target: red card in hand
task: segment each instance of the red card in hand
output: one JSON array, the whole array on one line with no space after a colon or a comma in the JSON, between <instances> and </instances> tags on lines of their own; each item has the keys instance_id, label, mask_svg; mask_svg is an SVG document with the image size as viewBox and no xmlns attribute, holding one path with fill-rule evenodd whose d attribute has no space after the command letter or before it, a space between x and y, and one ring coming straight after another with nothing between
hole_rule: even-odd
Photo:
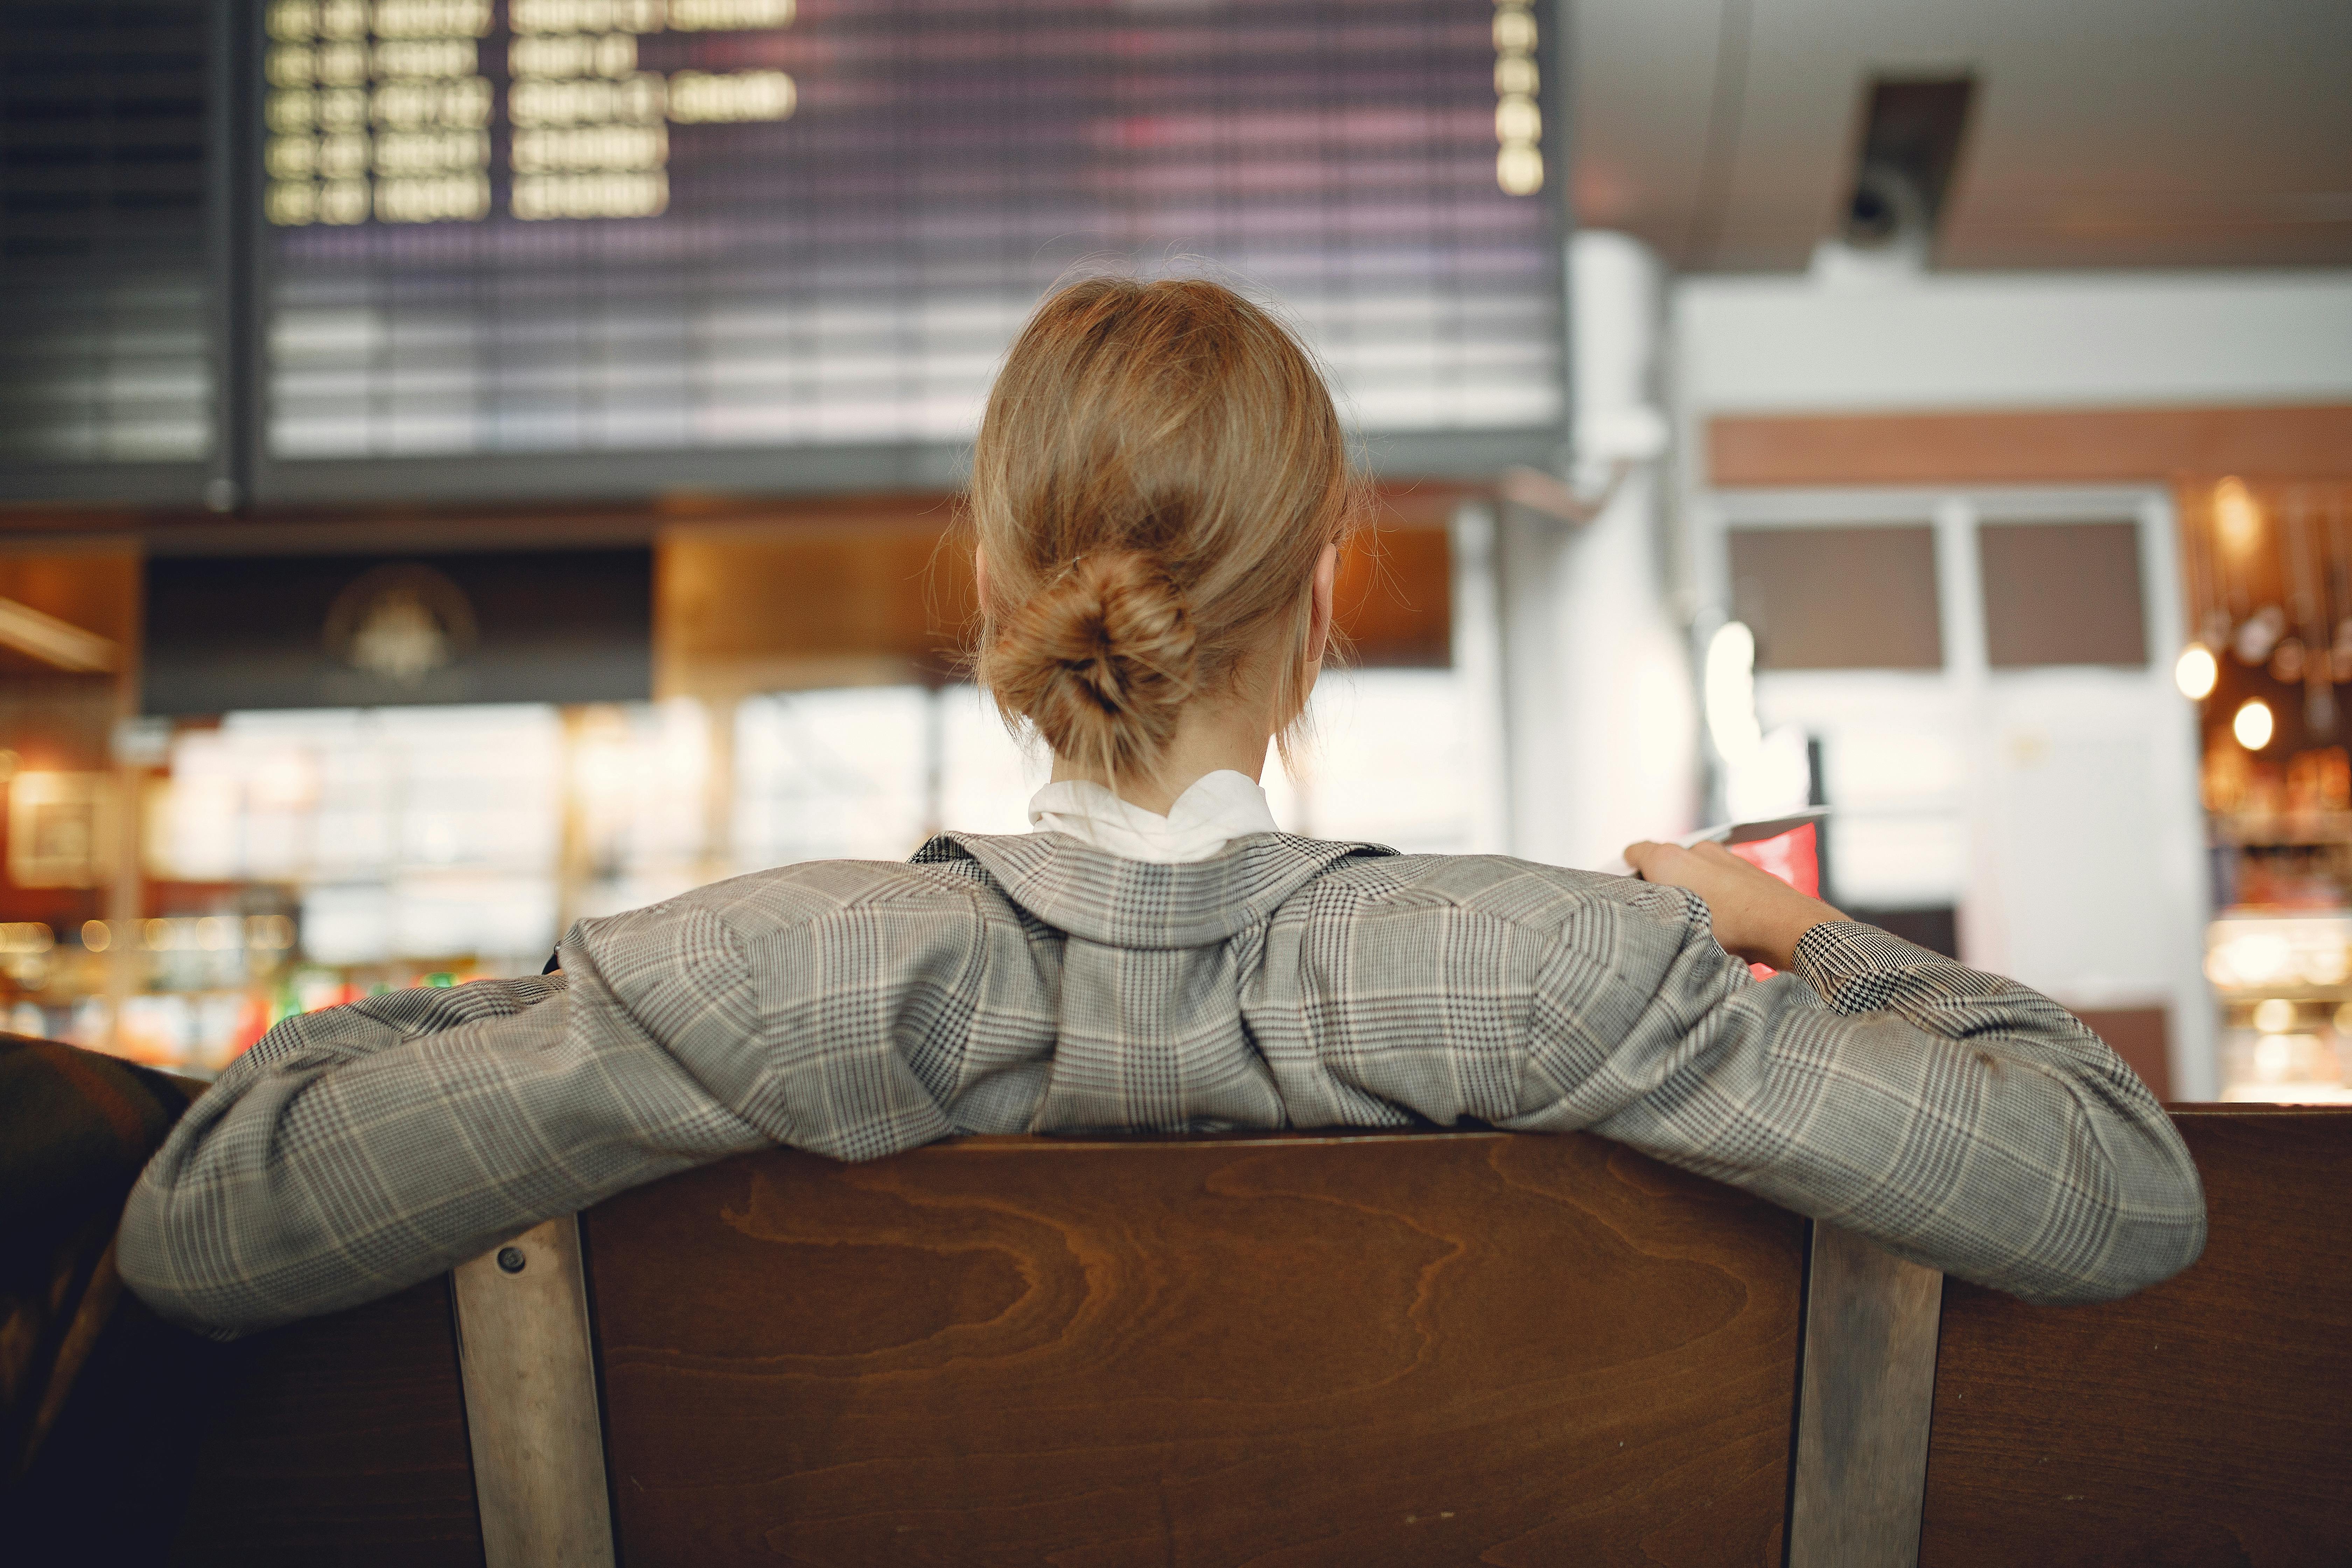
<instances>
[{"instance_id":1,"label":"red card in hand","mask_svg":"<svg viewBox=\"0 0 2352 1568\"><path fill-rule=\"evenodd\" d=\"M1776 877L1810 898L1820 897L1820 874L1816 824L1808 822L1784 834L1769 839L1727 845L1730 852ZM1751 972L1760 980L1778 973L1764 964L1750 964Z\"/></svg>"}]
</instances>

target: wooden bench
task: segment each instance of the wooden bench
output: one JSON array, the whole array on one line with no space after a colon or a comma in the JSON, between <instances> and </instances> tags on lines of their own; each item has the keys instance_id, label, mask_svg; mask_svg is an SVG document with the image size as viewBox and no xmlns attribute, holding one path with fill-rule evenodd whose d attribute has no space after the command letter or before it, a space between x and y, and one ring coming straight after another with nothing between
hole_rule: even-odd
<instances>
[{"instance_id":1,"label":"wooden bench","mask_svg":"<svg viewBox=\"0 0 2352 1568\"><path fill-rule=\"evenodd\" d=\"M2125 1302L2040 1310L1904 1265L1853 1238L1594 1138L1445 1133L1154 1140L971 1139L855 1167L779 1151L688 1173L536 1230L439 1283L276 1333L203 1444L175 1559L183 1563L860 1564L1769 1563L2310 1563L2352 1552L2352 1268L2336 1215L2352 1184L2352 1112L2184 1107L2175 1112L2206 1174L2213 1222L2207 1258L2180 1279Z\"/></svg>"}]
</instances>

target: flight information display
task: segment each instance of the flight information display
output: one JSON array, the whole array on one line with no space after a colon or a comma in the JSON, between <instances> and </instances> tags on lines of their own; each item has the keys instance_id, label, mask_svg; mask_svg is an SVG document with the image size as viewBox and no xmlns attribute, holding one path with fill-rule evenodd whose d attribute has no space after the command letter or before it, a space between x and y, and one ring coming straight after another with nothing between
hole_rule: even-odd
<instances>
[{"instance_id":1,"label":"flight information display","mask_svg":"<svg viewBox=\"0 0 2352 1568\"><path fill-rule=\"evenodd\" d=\"M1520 0L276 0L266 6L261 100L265 448L270 461L944 443L968 441L1000 355L1042 294L1073 268L1216 276L1276 304L1320 353L1359 432L1556 432L1564 416L1558 171L1544 163L1548 7Z\"/></svg>"}]
</instances>

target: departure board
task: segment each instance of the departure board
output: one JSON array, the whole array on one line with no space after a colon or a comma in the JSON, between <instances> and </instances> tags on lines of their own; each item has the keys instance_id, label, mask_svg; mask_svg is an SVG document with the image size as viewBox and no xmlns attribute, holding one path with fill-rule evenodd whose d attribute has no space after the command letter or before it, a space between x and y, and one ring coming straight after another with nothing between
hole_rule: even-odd
<instances>
[{"instance_id":1,"label":"departure board","mask_svg":"<svg viewBox=\"0 0 2352 1568\"><path fill-rule=\"evenodd\" d=\"M922 446L969 441L1000 355L1042 294L1074 268L1218 277L1277 305L1327 363L1350 425L1361 433L1557 432L1564 416L1558 171L1545 164L1549 10L1530 0L274 0L260 66L264 447L268 461Z\"/></svg>"}]
</instances>

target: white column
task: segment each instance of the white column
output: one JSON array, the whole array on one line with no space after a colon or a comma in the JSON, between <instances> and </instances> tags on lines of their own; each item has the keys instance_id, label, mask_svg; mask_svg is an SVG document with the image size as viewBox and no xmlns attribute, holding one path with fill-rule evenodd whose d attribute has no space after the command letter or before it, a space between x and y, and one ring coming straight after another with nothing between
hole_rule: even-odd
<instances>
[{"instance_id":1,"label":"white column","mask_svg":"<svg viewBox=\"0 0 2352 1568\"><path fill-rule=\"evenodd\" d=\"M1457 506L1450 522L1451 658L1465 710L1463 737L1475 762L1466 773L1475 780L1475 797L1466 804L1470 827L1468 851L1480 854L1508 853L1511 847L1507 732L1502 616L1497 591L1497 549L1496 510L1489 503L1475 501Z\"/></svg>"},{"instance_id":2,"label":"white column","mask_svg":"<svg viewBox=\"0 0 2352 1568\"><path fill-rule=\"evenodd\" d=\"M1664 311L1662 267L1648 250L1626 236L1586 232L1570 242L1570 262L1580 482L1592 487L1622 469L1613 496L1592 521L1577 528L1507 510L1498 554L1504 637L1513 852L1538 861L1595 868L1612 863L1628 840L1682 832L1694 825L1699 799L1697 711L1685 630L1673 612L1664 523L1657 387Z\"/></svg>"}]
</instances>

